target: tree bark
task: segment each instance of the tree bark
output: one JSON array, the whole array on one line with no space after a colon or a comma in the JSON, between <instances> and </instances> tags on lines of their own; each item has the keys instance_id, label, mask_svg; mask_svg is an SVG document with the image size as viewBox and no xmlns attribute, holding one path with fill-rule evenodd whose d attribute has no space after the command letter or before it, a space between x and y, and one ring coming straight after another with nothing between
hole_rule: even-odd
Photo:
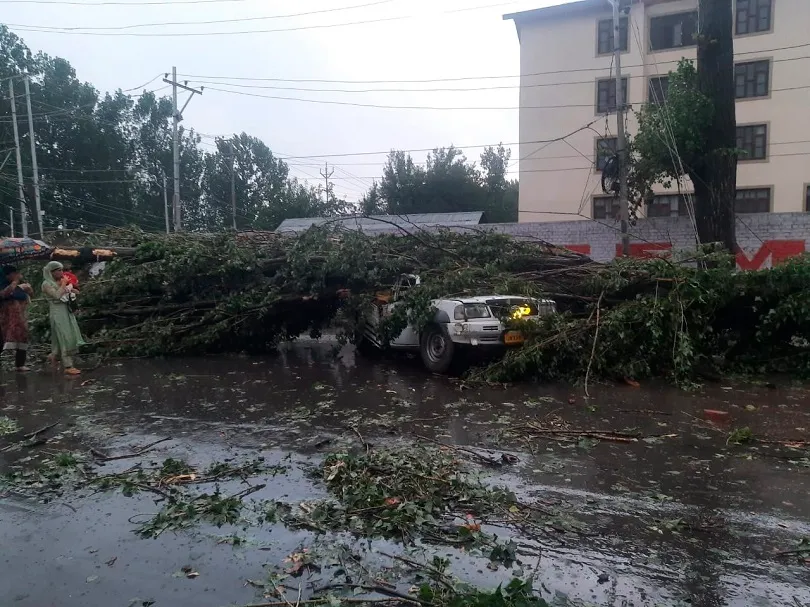
<instances>
[{"instance_id":1,"label":"tree bark","mask_svg":"<svg viewBox=\"0 0 810 607\"><path fill-rule=\"evenodd\" d=\"M736 122L732 26L733 22L732 0L699 0L699 24L697 45L697 67L698 89L711 100L713 108L713 120L706 134L706 150L703 156L689 172L695 189L695 211L699 243L718 243L731 252L736 252L735 216L734 207L736 191Z\"/></svg>"}]
</instances>

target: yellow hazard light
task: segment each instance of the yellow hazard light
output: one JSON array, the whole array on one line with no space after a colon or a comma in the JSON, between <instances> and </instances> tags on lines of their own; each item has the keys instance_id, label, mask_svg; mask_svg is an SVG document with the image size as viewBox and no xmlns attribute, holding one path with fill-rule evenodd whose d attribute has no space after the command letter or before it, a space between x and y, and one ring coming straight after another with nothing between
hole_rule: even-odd
<instances>
[{"instance_id":1,"label":"yellow hazard light","mask_svg":"<svg viewBox=\"0 0 810 607\"><path fill-rule=\"evenodd\" d=\"M522 318L531 314L531 308L528 306L516 306L512 313L512 319L518 319Z\"/></svg>"}]
</instances>

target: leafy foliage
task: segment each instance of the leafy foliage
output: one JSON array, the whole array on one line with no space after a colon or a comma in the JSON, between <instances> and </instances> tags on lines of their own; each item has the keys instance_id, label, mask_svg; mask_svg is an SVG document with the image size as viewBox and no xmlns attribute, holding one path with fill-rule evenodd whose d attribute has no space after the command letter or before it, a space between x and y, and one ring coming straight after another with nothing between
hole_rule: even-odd
<instances>
[{"instance_id":1,"label":"leafy foliage","mask_svg":"<svg viewBox=\"0 0 810 607\"><path fill-rule=\"evenodd\" d=\"M646 104L636 113L638 129L630 144L631 165L628 178L630 186L630 199L638 207L652 200L652 186L660 182L668 189L688 175L688 167L695 166L706 145L705 132L713 117L712 101L698 90L696 69L693 61L682 59L675 70L669 73L666 103Z\"/></svg>"},{"instance_id":2,"label":"leafy foliage","mask_svg":"<svg viewBox=\"0 0 810 607\"><path fill-rule=\"evenodd\" d=\"M804 337L810 329L810 297L801 285L810 278L810 258L796 258L769 270L736 273L732 257L713 256L708 269L699 269L690 264L678 264L665 260L618 260L596 273L582 293L593 297L584 314L565 313L543 318L540 322L522 329L531 335L525 347L513 351L479 375L490 380L503 381L529 377L550 380L583 378L590 368L591 377L620 378L668 377L681 383L705 374L740 372L759 374L781 372L802 376L810 375L810 345Z\"/></svg>"},{"instance_id":3,"label":"leafy foliage","mask_svg":"<svg viewBox=\"0 0 810 607\"><path fill-rule=\"evenodd\" d=\"M486 591L471 589L461 592L449 590L439 585L424 585L419 589L418 598L423 601L444 607L547 607L548 603L543 599L534 595L531 582L513 578L505 587L501 586L492 591Z\"/></svg>"},{"instance_id":4,"label":"leafy foliage","mask_svg":"<svg viewBox=\"0 0 810 607\"><path fill-rule=\"evenodd\" d=\"M272 235L164 236L130 233L128 239L115 234L110 237L137 247L135 257L112 262L100 280L87 282L82 291L82 327L97 345L122 353L149 355L233 351L268 352L281 340L295 337L306 331L316 335L341 312L345 330L351 335L353 324L363 315L373 294L391 286L402 272L416 271L439 288L448 277L456 275L459 288L466 277L469 288L481 288L484 280L495 286L519 286L515 280L499 274L521 266L523 270L550 264L557 268L586 263L588 259L535 243L523 243L498 234L471 235L418 233L406 238L392 235L369 237L359 233L317 228L292 238ZM349 289L355 296L346 301L339 296L340 289Z\"/></svg>"},{"instance_id":5,"label":"leafy foliage","mask_svg":"<svg viewBox=\"0 0 810 607\"><path fill-rule=\"evenodd\" d=\"M310 520L319 527L346 529L366 535L401 538L411 538L418 534L439 534L443 525L463 513L481 515L514 505L516 500L511 492L486 486L473 476L464 472L459 461L452 453L421 447L375 450L361 455L335 454L328 456L320 467L320 476L337 500L319 503L310 514Z\"/></svg>"},{"instance_id":6,"label":"leafy foliage","mask_svg":"<svg viewBox=\"0 0 810 607\"><path fill-rule=\"evenodd\" d=\"M527 336L526 344L474 376L498 382L525 379L580 380L584 377L614 379L659 376L686 383L706 373L786 373L802 376L810 374L810 294L805 286L810 280L810 259L803 257L757 272L737 272L733 257L716 253L685 259L620 259L605 265L543 243L522 241L494 233L459 234L447 231L416 231L409 236L370 236L323 227L290 238L273 235L160 236L130 233L128 237L110 236L137 246L135 258L113 262L100 280L88 281L81 292L82 327L103 350L140 355L271 351L279 342L307 332L317 336L326 326L335 326L351 338L365 316L372 299L390 288L402 273L419 273L422 285L408 291L381 329L390 339L409 323L421 327L433 318L432 299L452 295L499 293L556 299L561 314L545 316L535 323L510 321Z\"/></svg>"},{"instance_id":7,"label":"leafy foliage","mask_svg":"<svg viewBox=\"0 0 810 607\"><path fill-rule=\"evenodd\" d=\"M400 151L391 151L383 170L383 176L380 182L374 184L361 201L361 211L366 214L399 214L447 212L484 211L486 222L504 222L517 221L517 181L507 179L510 151L501 146L486 148L481 156L481 168L467 161L461 150L452 146L448 148L438 148L428 155L425 168L414 162L410 154Z\"/></svg>"},{"instance_id":8,"label":"leafy foliage","mask_svg":"<svg viewBox=\"0 0 810 607\"><path fill-rule=\"evenodd\" d=\"M8 435L13 434L19 431L20 427L17 421L6 416L0 416L0 436Z\"/></svg>"}]
</instances>

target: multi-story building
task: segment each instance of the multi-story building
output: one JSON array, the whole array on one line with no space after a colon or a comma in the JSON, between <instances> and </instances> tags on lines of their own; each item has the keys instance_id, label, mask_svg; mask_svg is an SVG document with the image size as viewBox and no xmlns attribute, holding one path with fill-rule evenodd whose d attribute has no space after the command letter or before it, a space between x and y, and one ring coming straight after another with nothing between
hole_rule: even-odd
<instances>
[{"instance_id":1,"label":"multi-story building","mask_svg":"<svg viewBox=\"0 0 810 607\"><path fill-rule=\"evenodd\" d=\"M605 154L599 151L616 149L616 90L614 66L612 8L607 0L583 0L504 16L515 22L520 42L520 221L556 221L580 218L608 219L617 214L617 202L602 194L601 175ZM741 213L810 211L810 0L733 0L737 136L737 147L745 151L739 158L736 209ZM666 102L667 75L682 57L696 59L695 33L700 19L697 0L624 0L628 4L620 21L621 62L627 101L637 111L641 104ZM651 217L676 216L687 211L676 190L657 187L655 201L641 212ZM633 111L628 111L628 132L632 135L636 124ZM597 119L589 128L578 130Z\"/></svg>"}]
</instances>

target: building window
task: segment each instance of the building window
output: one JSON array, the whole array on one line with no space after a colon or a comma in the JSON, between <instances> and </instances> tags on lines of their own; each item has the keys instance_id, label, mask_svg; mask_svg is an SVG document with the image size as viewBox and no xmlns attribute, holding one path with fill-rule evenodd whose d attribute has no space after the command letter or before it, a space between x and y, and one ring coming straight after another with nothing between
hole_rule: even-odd
<instances>
[{"instance_id":1,"label":"building window","mask_svg":"<svg viewBox=\"0 0 810 607\"><path fill-rule=\"evenodd\" d=\"M608 113L616 111L616 83L615 79L602 79L597 82L597 113ZM628 83L627 77L622 79L622 89L625 105L627 105L628 95L627 97Z\"/></svg>"},{"instance_id":2,"label":"building window","mask_svg":"<svg viewBox=\"0 0 810 607\"><path fill-rule=\"evenodd\" d=\"M739 63L735 65L735 95L737 99L764 97L768 96L769 92L769 82L770 60L760 60L751 62Z\"/></svg>"},{"instance_id":3,"label":"building window","mask_svg":"<svg viewBox=\"0 0 810 607\"><path fill-rule=\"evenodd\" d=\"M618 198L611 196L598 196L593 198L593 209L592 215L593 219L618 219L620 211Z\"/></svg>"},{"instance_id":4,"label":"building window","mask_svg":"<svg viewBox=\"0 0 810 607\"><path fill-rule=\"evenodd\" d=\"M596 152L595 165L597 171L603 171L608 159L616 153L617 149L617 137L607 137L596 140Z\"/></svg>"},{"instance_id":5,"label":"building window","mask_svg":"<svg viewBox=\"0 0 810 607\"><path fill-rule=\"evenodd\" d=\"M770 31L771 27L772 13L772 0L736 0L736 34L739 35Z\"/></svg>"},{"instance_id":6,"label":"building window","mask_svg":"<svg viewBox=\"0 0 810 607\"><path fill-rule=\"evenodd\" d=\"M735 212L740 213L765 213L770 212L771 206L771 188L738 188L736 193L735 206Z\"/></svg>"},{"instance_id":7,"label":"building window","mask_svg":"<svg viewBox=\"0 0 810 607\"><path fill-rule=\"evenodd\" d=\"M737 148L742 151L739 160L743 161L748 160L761 160L767 158L767 125L762 124L760 125L752 125L738 126L736 130Z\"/></svg>"},{"instance_id":8,"label":"building window","mask_svg":"<svg viewBox=\"0 0 810 607\"><path fill-rule=\"evenodd\" d=\"M647 207L647 217L668 217L680 214L681 208L686 209L686 205L684 204L682 195L675 194L673 195L656 195Z\"/></svg>"},{"instance_id":9,"label":"building window","mask_svg":"<svg viewBox=\"0 0 810 607\"><path fill-rule=\"evenodd\" d=\"M810 212L810 185L806 185L805 200L805 210L806 212Z\"/></svg>"},{"instance_id":10,"label":"building window","mask_svg":"<svg viewBox=\"0 0 810 607\"><path fill-rule=\"evenodd\" d=\"M650 103L658 105L662 104L666 101L668 93L669 77L667 76L663 76L659 77L654 77L649 79L648 94L648 98Z\"/></svg>"},{"instance_id":11,"label":"building window","mask_svg":"<svg viewBox=\"0 0 810 607\"><path fill-rule=\"evenodd\" d=\"M697 45L695 36L697 31L698 16L696 11L686 12L650 18L650 46L652 51L656 51L686 47Z\"/></svg>"},{"instance_id":12,"label":"building window","mask_svg":"<svg viewBox=\"0 0 810 607\"><path fill-rule=\"evenodd\" d=\"M614 51L613 45L614 31L613 19L607 19L598 21L598 54L608 54ZM628 18L623 16L620 20L619 33L620 51L628 51Z\"/></svg>"}]
</instances>

